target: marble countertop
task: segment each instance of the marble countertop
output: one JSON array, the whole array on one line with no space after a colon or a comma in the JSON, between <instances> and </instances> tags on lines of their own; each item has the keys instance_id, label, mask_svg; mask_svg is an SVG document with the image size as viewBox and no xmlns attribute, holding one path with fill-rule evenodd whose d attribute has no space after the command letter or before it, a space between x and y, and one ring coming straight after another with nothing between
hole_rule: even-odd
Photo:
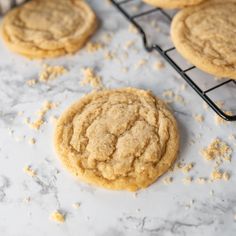
<instances>
[{"instance_id":1,"label":"marble countertop","mask_svg":"<svg viewBox=\"0 0 236 236\"><path fill-rule=\"evenodd\" d=\"M0 60L0 236L37 236L62 235L75 236L79 235L94 236L125 236L129 235L160 236L178 235L207 236L236 235L236 141L228 137L236 132L236 123L231 122L219 125L214 124L215 115L212 110L204 108L202 101L167 63L163 69L155 69L153 65L162 60L159 55L153 53L149 54L143 48L140 36L130 30L127 21L106 1L89 0L100 19L100 28L91 41L102 42L110 33L112 41L105 40L106 48L92 53L84 49L75 55L44 61L31 61L9 51L1 41L0 46L1 55ZM106 88L113 88L129 86L151 90L158 96L164 98L165 91L173 90L175 99L170 105L178 121L181 134L181 143L180 160L186 163L195 163L194 167L188 175L193 177L194 181L190 184L183 184L183 179L186 175L179 170L170 172L150 187L135 194L130 192L110 191L90 186L74 179L67 171L63 169L53 149L52 137L54 128L50 120L50 116L57 116L73 102L92 90L91 86L81 86L80 82L83 78L81 71L85 67L93 68L102 79ZM209 177L213 167L213 163L204 161L199 152L217 137L228 143L234 150L231 163L224 165L223 169L230 172L231 176L229 181L215 181L202 184L196 183L195 179L199 177ZM68 68L69 72L57 79L46 83L38 83L32 86L27 85L28 80L37 79L44 63L51 65L62 65ZM24 122L25 118L35 119L37 111L45 100L59 103L58 107L49 111L46 115L46 123L37 131L30 129ZM65 223L59 224L50 220L50 215L54 210L60 210L66 217ZM157 33L164 23L158 22L156 35L161 39L168 32L163 28L162 32ZM23 171L24 167L29 165L36 172L36 176L32 177ZM235 96L230 89L225 93L229 102L235 103ZM104 55L109 51L117 55L111 60L105 60ZM199 124L192 116L201 114L205 120ZM163 184L164 177L173 177L173 182L169 184ZM77 210L72 205L78 201L81 205ZM35 138L36 142L33 146L29 143L30 138ZM204 77L202 73L197 72L199 77ZM130 10L137 11L134 6ZM130 39L135 45L129 44ZM209 83L217 82L211 79ZM207 87L207 82L202 84ZM161 41L165 44L166 40Z\"/></svg>"}]
</instances>

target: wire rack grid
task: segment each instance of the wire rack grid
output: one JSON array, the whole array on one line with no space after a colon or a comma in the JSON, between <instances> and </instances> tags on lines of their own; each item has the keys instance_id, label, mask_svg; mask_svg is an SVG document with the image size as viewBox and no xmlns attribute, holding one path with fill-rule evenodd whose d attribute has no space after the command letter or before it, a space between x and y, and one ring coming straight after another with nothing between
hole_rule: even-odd
<instances>
[{"instance_id":1,"label":"wire rack grid","mask_svg":"<svg viewBox=\"0 0 236 236\"><path fill-rule=\"evenodd\" d=\"M144 28L143 29L142 25L136 20L144 16L150 15L157 12L163 15L163 16L170 24L172 20L172 16L166 11L161 8L153 8L134 14L129 13L127 10L126 4L132 2L134 5L137 0L111 0L112 4L119 10L132 25L136 27L140 34L142 38L145 49L149 52L156 51L174 68L177 72L193 89L220 117L228 121L236 121L236 114L232 115L232 111L230 114L222 109L221 106L217 105L217 102L210 98L209 94L214 91L218 89L231 83L236 87L236 80L230 79L225 80L221 82L216 85L209 87L206 89L202 89L187 73L197 68L195 66L191 66L185 69L181 69L181 68L177 63L171 56L170 53L176 50L175 46L164 49L159 45L155 43L150 45L148 42L149 40Z\"/></svg>"}]
</instances>

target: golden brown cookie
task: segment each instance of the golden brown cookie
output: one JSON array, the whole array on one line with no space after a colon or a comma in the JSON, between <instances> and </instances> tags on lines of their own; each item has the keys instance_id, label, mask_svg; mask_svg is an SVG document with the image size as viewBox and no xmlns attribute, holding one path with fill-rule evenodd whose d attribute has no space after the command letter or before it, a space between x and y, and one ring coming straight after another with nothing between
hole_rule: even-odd
<instances>
[{"instance_id":1,"label":"golden brown cookie","mask_svg":"<svg viewBox=\"0 0 236 236\"><path fill-rule=\"evenodd\" d=\"M167 108L164 103L155 97L149 92L132 88L123 88L125 89L107 90L92 93L86 96L71 106L68 110L63 113L58 122L55 134L55 146L62 162L70 172L81 179L89 183L111 189L136 191L138 189L147 187L170 168L176 158L179 147L179 136L176 122L173 116Z\"/></svg>"},{"instance_id":2,"label":"golden brown cookie","mask_svg":"<svg viewBox=\"0 0 236 236\"><path fill-rule=\"evenodd\" d=\"M224 1L218 0L210 0L208 2L181 10L174 18L171 27L171 35L175 46L179 53L194 65L204 71L219 77L228 77L236 79L236 11L236 0L228 0Z\"/></svg>"},{"instance_id":3,"label":"golden brown cookie","mask_svg":"<svg viewBox=\"0 0 236 236\"><path fill-rule=\"evenodd\" d=\"M97 25L96 17L94 13L84 0L34 0L12 10L4 17L1 28L3 38L7 45L14 51L32 59L54 57L70 53L74 53L84 45L90 35L91 36L94 32Z\"/></svg>"},{"instance_id":4,"label":"golden brown cookie","mask_svg":"<svg viewBox=\"0 0 236 236\"><path fill-rule=\"evenodd\" d=\"M145 2L149 4L157 7L173 9L176 8L182 8L198 4L204 1L208 1L206 0L142 0Z\"/></svg>"}]
</instances>

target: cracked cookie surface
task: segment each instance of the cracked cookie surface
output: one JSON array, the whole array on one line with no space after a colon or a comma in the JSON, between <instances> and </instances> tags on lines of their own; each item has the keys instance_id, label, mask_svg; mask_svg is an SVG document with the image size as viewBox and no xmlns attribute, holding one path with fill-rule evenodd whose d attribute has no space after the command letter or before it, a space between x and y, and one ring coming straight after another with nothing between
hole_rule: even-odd
<instances>
[{"instance_id":1,"label":"cracked cookie surface","mask_svg":"<svg viewBox=\"0 0 236 236\"><path fill-rule=\"evenodd\" d=\"M176 122L173 116L167 108L164 103L155 97L149 92L132 88L116 89L90 93L71 106L68 110L63 113L58 122L55 134L55 147L63 164L76 176L89 183L111 189L121 189L135 191L141 188L145 188L151 184L171 167L176 158L179 147L179 136Z\"/></svg>"},{"instance_id":2,"label":"cracked cookie surface","mask_svg":"<svg viewBox=\"0 0 236 236\"><path fill-rule=\"evenodd\" d=\"M198 4L207 0L142 0L145 2L154 6L165 8L182 8Z\"/></svg>"},{"instance_id":3,"label":"cracked cookie surface","mask_svg":"<svg viewBox=\"0 0 236 236\"><path fill-rule=\"evenodd\" d=\"M172 21L171 32L172 39L179 53L195 66L204 71L218 77L227 77L236 79L236 16L236 0L228 0L224 1L218 0L211 0L199 5L184 9L177 14Z\"/></svg>"},{"instance_id":4,"label":"cracked cookie surface","mask_svg":"<svg viewBox=\"0 0 236 236\"><path fill-rule=\"evenodd\" d=\"M87 40L95 31L97 24L96 17L91 8L87 5L85 1L77 0L33 0L25 4L10 11L4 18L1 27L1 32L4 40L11 50L33 59L38 58L43 58L54 57L75 52L82 47Z\"/></svg>"}]
</instances>

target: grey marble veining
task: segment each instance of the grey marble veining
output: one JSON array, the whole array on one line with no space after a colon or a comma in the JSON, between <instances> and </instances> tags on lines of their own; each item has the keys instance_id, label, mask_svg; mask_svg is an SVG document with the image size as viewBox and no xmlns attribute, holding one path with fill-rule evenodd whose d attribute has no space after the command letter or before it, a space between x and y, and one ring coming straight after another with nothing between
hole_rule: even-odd
<instances>
[{"instance_id":1,"label":"grey marble veining","mask_svg":"<svg viewBox=\"0 0 236 236\"><path fill-rule=\"evenodd\" d=\"M153 69L153 64L162 58L154 53L149 54L143 49L140 37L128 30L129 25L117 11L106 1L89 0L100 19L100 28L92 40L101 41L105 33L112 33L113 37L106 49L93 53L83 50L73 56L67 56L42 62L28 60L9 51L0 40L0 48L1 53L0 62L0 235L7 236L38 236L61 235L75 236L79 235L98 236L170 236L174 235L183 236L219 236L223 235L230 236L236 235L236 184L235 169L236 163L235 142L228 139L229 134L236 134L236 123L229 123L217 126L214 121L215 114L210 110L204 110L202 100L187 86L185 90L181 89L184 83L168 65L160 70ZM151 90L161 98L164 91L171 89L184 98L185 104L175 102L170 104L179 124L181 135L181 142L180 159L187 163L194 162L195 166L189 175L196 177L208 177L214 164L205 162L199 153L201 149L210 143L212 139L218 137L230 144L234 151L231 163L222 167L231 173L231 180L202 184L193 183L189 185L184 185L181 180L186 176L180 171L169 172L166 176L173 176L173 183L167 185L163 184L163 178L147 189L138 192L136 197L133 193L118 191L109 191L91 186L76 180L61 166L53 149L52 137L54 128L49 121L50 116L57 116L73 102L92 90L90 86L81 86L82 74L80 70L85 67L92 67L102 78L104 85L108 88L113 88L129 86ZM26 82L31 79L36 79L42 67L42 63L47 63L51 65L62 65L69 69L68 73L55 80L48 83L39 83L31 87ZM46 99L59 104L58 108L49 111L46 116L47 121L38 132L30 129L24 123L24 119L28 117L33 121L36 117L35 113ZM51 213L57 209L66 214L66 220L64 224L57 224L49 219ZM104 60L104 53L108 50L117 53L117 58L111 61ZM34 178L29 176L22 169L29 164L37 174ZM206 120L202 123L195 122L193 114L202 114ZM124 44L130 40L134 40L135 44L130 50L124 49ZM137 69L138 62L143 59L147 60L147 64ZM78 201L82 206L77 210L71 206ZM36 144L31 146L28 142L30 138L36 138ZM228 92L228 99L232 101L233 92ZM168 43L158 35L163 44ZM18 114L23 111L23 115Z\"/></svg>"}]
</instances>

